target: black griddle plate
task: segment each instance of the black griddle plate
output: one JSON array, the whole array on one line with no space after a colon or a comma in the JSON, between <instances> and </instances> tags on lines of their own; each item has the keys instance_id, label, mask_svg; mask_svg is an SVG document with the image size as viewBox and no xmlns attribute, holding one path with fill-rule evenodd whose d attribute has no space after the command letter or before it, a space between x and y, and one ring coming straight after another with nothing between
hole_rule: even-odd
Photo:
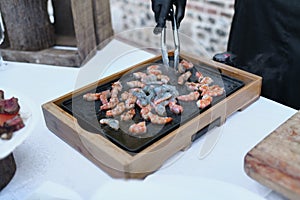
<instances>
[{"instance_id":1,"label":"black griddle plate","mask_svg":"<svg viewBox=\"0 0 300 200\"><path fill-rule=\"evenodd\" d=\"M102 125L99 123L99 119L106 118L105 111L100 111L101 101L96 101L90 102L86 101L82 98L83 94L76 95L62 102L61 107L66 111L73 115L77 119L80 126L84 129L90 132L103 135L117 145L130 153L137 153L169 133L176 129L181 125L200 114L218 102L222 100L244 86L243 82L234 78L221 74L217 70L205 65L195 65L191 73L195 75L195 71L200 71L205 76L209 76L214 80L214 84L224 87L225 91L224 95L216 97L213 97L213 101L211 105L203 109L199 109L196 105L195 101L189 102L183 102L179 101L179 104L183 106L184 112L179 115L173 114L167 107L167 115L173 118L172 122L165 125L155 125L147 121L147 133L139 136L133 136L128 133L128 129L131 124L143 121L139 113L140 109L136 105L136 114L132 121L126 122L122 122L120 119L120 129L116 131L106 125ZM134 80L132 73L135 71L141 71L145 72L146 68L152 64L148 64L141 67L116 79L112 80L108 83L101 85L87 92L100 92L111 88L111 84L119 80L123 86L123 91L128 90L126 83L128 81ZM180 94L181 95L190 93L188 92L185 86L181 86L177 84L177 77L171 79L169 84L176 86ZM171 70L163 70L163 73L172 76L177 76L173 69ZM197 79L194 75L188 80L195 82ZM159 64L163 62L160 60L153 64Z\"/></svg>"}]
</instances>

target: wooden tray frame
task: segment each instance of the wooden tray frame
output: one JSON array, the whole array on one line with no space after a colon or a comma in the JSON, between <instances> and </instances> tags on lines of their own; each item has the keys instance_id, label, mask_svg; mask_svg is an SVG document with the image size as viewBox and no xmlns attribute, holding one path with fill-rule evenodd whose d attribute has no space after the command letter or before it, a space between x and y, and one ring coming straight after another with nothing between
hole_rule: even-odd
<instances>
[{"instance_id":1,"label":"wooden tray frame","mask_svg":"<svg viewBox=\"0 0 300 200\"><path fill-rule=\"evenodd\" d=\"M179 151L187 149L191 145L196 133L217 120L220 126L225 122L226 118L235 112L243 109L255 101L260 97L262 78L253 74L219 63L209 60L204 59L200 60L193 57L181 54L181 58L191 61L196 64L202 63L217 69L222 73L231 77L236 78L244 82L245 86L191 120L138 153L133 155L120 148L107 139L100 135L91 133L82 129L78 124L74 117L62 109L59 105L64 101L74 95L85 92L109 81L119 77L137 67L154 62L161 59L160 56L150 59L107 77L55 99L42 105L42 107L47 127L56 135L92 162L111 176L115 178L136 179L141 179L154 172L160 168L166 160ZM173 56L172 52L168 55Z\"/></svg>"},{"instance_id":2,"label":"wooden tray frame","mask_svg":"<svg viewBox=\"0 0 300 200\"><path fill-rule=\"evenodd\" d=\"M55 19L56 23L54 23L55 37L56 42L54 46L49 48L36 51L24 51L11 49L7 36L7 32L3 43L0 47L1 52L4 60L31 63L53 65L57 66L76 67L81 67L95 55L98 50L102 48L112 39L114 34L112 26L109 0L55 0L55 5L58 11L54 12Z\"/></svg>"}]
</instances>

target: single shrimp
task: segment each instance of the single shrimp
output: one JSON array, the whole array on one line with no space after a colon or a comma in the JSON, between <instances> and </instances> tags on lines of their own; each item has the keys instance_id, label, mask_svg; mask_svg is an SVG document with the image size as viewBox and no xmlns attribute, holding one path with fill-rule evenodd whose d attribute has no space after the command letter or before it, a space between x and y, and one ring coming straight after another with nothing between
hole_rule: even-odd
<instances>
[{"instance_id":1,"label":"single shrimp","mask_svg":"<svg viewBox=\"0 0 300 200\"><path fill-rule=\"evenodd\" d=\"M101 107L100 105L100 110L105 110L114 108L119 102L119 99L117 97L113 97L111 98L110 98L109 102L105 104L104 103Z\"/></svg>"},{"instance_id":2,"label":"single shrimp","mask_svg":"<svg viewBox=\"0 0 300 200\"><path fill-rule=\"evenodd\" d=\"M147 67L147 71L150 70L157 70L161 67L158 65L151 65Z\"/></svg>"},{"instance_id":3,"label":"single shrimp","mask_svg":"<svg viewBox=\"0 0 300 200\"><path fill-rule=\"evenodd\" d=\"M172 112L176 114L179 114L183 112L184 110L182 106L175 103L177 102L174 101L170 101L169 103L169 107L171 111Z\"/></svg>"},{"instance_id":4,"label":"single shrimp","mask_svg":"<svg viewBox=\"0 0 300 200\"><path fill-rule=\"evenodd\" d=\"M186 72L178 77L178 84L181 85L182 85L191 77L192 73L189 71Z\"/></svg>"},{"instance_id":5,"label":"single shrimp","mask_svg":"<svg viewBox=\"0 0 300 200\"><path fill-rule=\"evenodd\" d=\"M170 92L165 92L167 93L163 93L162 95L155 96L157 97L155 98L153 103L157 105L157 104L161 104L160 103L169 99L173 96Z\"/></svg>"},{"instance_id":6,"label":"single shrimp","mask_svg":"<svg viewBox=\"0 0 300 200\"><path fill-rule=\"evenodd\" d=\"M147 74L143 72L137 72L133 73L133 76L137 79L141 79L147 76Z\"/></svg>"},{"instance_id":7,"label":"single shrimp","mask_svg":"<svg viewBox=\"0 0 300 200\"><path fill-rule=\"evenodd\" d=\"M136 113L134 108L131 109L127 111L122 114L121 113L120 119L123 121L127 121L132 119Z\"/></svg>"},{"instance_id":8,"label":"single shrimp","mask_svg":"<svg viewBox=\"0 0 300 200\"><path fill-rule=\"evenodd\" d=\"M185 82L185 85L189 91L196 91L200 89L198 88L202 85L199 83L189 82Z\"/></svg>"},{"instance_id":9,"label":"single shrimp","mask_svg":"<svg viewBox=\"0 0 300 200\"><path fill-rule=\"evenodd\" d=\"M137 100L137 97L130 93L129 94L129 95L127 99L125 101L125 108L129 110L129 109L134 108L135 104Z\"/></svg>"},{"instance_id":10,"label":"single shrimp","mask_svg":"<svg viewBox=\"0 0 300 200\"><path fill-rule=\"evenodd\" d=\"M111 95L111 94L110 90L106 90L102 92L101 93L99 98L103 105L104 104L105 104L109 102L108 99Z\"/></svg>"},{"instance_id":11,"label":"single shrimp","mask_svg":"<svg viewBox=\"0 0 300 200\"><path fill-rule=\"evenodd\" d=\"M213 79L209 77L204 77L200 80L200 84L205 84L209 85L209 84L213 83Z\"/></svg>"},{"instance_id":12,"label":"single shrimp","mask_svg":"<svg viewBox=\"0 0 300 200\"><path fill-rule=\"evenodd\" d=\"M183 101L193 101L198 99L200 95L198 91L193 91L195 92L190 92L189 94L178 96L177 99Z\"/></svg>"},{"instance_id":13,"label":"single shrimp","mask_svg":"<svg viewBox=\"0 0 300 200\"><path fill-rule=\"evenodd\" d=\"M215 96L219 96L223 94L225 90L224 89L224 88L217 85L212 85L214 86L210 86L208 89L208 90L205 91L204 90L203 95L208 95L213 97Z\"/></svg>"},{"instance_id":14,"label":"single shrimp","mask_svg":"<svg viewBox=\"0 0 300 200\"><path fill-rule=\"evenodd\" d=\"M148 69L147 72L149 74L157 75L161 75L162 73L162 71L158 69Z\"/></svg>"},{"instance_id":15,"label":"single shrimp","mask_svg":"<svg viewBox=\"0 0 300 200\"><path fill-rule=\"evenodd\" d=\"M151 122L151 123L156 124L165 124L171 122L173 119L170 117L162 117L158 115L154 114L150 112L149 111L148 115Z\"/></svg>"},{"instance_id":16,"label":"single shrimp","mask_svg":"<svg viewBox=\"0 0 300 200\"><path fill-rule=\"evenodd\" d=\"M146 122L144 121L138 123L136 124L132 124L129 128L129 132L135 134L142 134L147 132Z\"/></svg>"},{"instance_id":17,"label":"single shrimp","mask_svg":"<svg viewBox=\"0 0 300 200\"><path fill-rule=\"evenodd\" d=\"M201 81L204 77L202 73L198 71L195 73L195 75L198 79L198 82L202 82Z\"/></svg>"},{"instance_id":18,"label":"single shrimp","mask_svg":"<svg viewBox=\"0 0 300 200\"><path fill-rule=\"evenodd\" d=\"M168 76L160 74L161 75L157 75L157 78L165 84L167 84L170 80L170 78Z\"/></svg>"},{"instance_id":19,"label":"single shrimp","mask_svg":"<svg viewBox=\"0 0 300 200\"><path fill-rule=\"evenodd\" d=\"M202 109L206 107L211 104L211 103L213 99L211 96L207 95L206 95L201 98L203 99L198 100L196 103L198 107Z\"/></svg>"},{"instance_id":20,"label":"single shrimp","mask_svg":"<svg viewBox=\"0 0 300 200\"><path fill-rule=\"evenodd\" d=\"M183 58L181 62L180 62L186 69L190 69L194 67L193 63L188 61L184 59Z\"/></svg>"},{"instance_id":21,"label":"single shrimp","mask_svg":"<svg viewBox=\"0 0 300 200\"><path fill-rule=\"evenodd\" d=\"M137 88L135 87L141 88L145 87L145 84L139 81L131 81L127 82L127 85L131 88Z\"/></svg>"},{"instance_id":22,"label":"single shrimp","mask_svg":"<svg viewBox=\"0 0 300 200\"><path fill-rule=\"evenodd\" d=\"M100 121L101 124L105 124L112 128L112 129L117 130L119 129L119 121L115 119L109 118L104 118L100 120Z\"/></svg>"},{"instance_id":23,"label":"single shrimp","mask_svg":"<svg viewBox=\"0 0 300 200\"><path fill-rule=\"evenodd\" d=\"M111 96L113 98L117 97L119 91L121 91L123 87L120 81L116 81L118 82L114 82L112 85Z\"/></svg>"},{"instance_id":24,"label":"single shrimp","mask_svg":"<svg viewBox=\"0 0 300 200\"><path fill-rule=\"evenodd\" d=\"M157 76L153 74L149 74L151 75L147 75L141 78L141 82L142 82L146 84L157 81Z\"/></svg>"},{"instance_id":25,"label":"single shrimp","mask_svg":"<svg viewBox=\"0 0 300 200\"><path fill-rule=\"evenodd\" d=\"M166 116L167 112L166 114L166 108L164 104L162 103L155 105L157 104L152 103L151 105L154 109L157 114L161 116Z\"/></svg>"},{"instance_id":26,"label":"single shrimp","mask_svg":"<svg viewBox=\"0 0 300 200\"><path fill-rule=\"evenodd\" d=\"M87 101L93 101L101 99L100 98L101 93L87 93L83 95L83 99Z\"/></svg>"},{"instance_id":27,"label":"single shrimp","mask_svg":"<svg viewBox=\"0 0 300 200\"><path fill-rule=\"evenodd\" d=\"M125 103L123 102L121 102L117 104L116 107L113 108L113 109L106 111L106 116L110 117L119 115L124 112L126 108L125 107Z\"/></svg>"},{"instance_id":28,"label":"single shrimp","mask_svg":"<svg viewBox=\"0 0 300 200\"><path fill-rule=\"evenodd\" d=\"M141 110L140 113L143 119L146 120L150 120L151 107L150 104L146 106L141 106Z\"/></svg>"},{"instance_id":29,"label":"single shrimp","mask_svg":"<svg viewBox=\"0 0 300 200\"><path fill-rule=\"evenodd\" d=\"M190 62L183 59L179 64L178 67L178 71L179 73L183 73L188 69L194 68L192 67L194 66L193 63Z\"/></svg>"}]
</instances>

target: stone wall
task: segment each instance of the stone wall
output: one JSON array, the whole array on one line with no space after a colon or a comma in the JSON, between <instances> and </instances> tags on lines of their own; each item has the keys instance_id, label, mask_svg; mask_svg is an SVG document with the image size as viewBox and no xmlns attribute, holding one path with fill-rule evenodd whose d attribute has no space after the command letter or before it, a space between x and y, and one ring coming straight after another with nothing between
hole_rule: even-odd
<instances>
[{"instance_id":1,"label":"stone wall","mask_svg":"<svg viewBox=\"0 0 300 200\"><path fill-rule=\"evenodd\" d=\"M226 50L229 32L233 14L234 0L187 0L187 4L185 16L181 24L180 30L181 48L190 53L203 55L211 57L216 53L222 52ZM160 38L153 36L152 31L155 25L154 16L151 7L151 0L111 0L111 5L113 26L115 33L125 39L145 47L160 47Z\"/></svg>"}]
</instances>

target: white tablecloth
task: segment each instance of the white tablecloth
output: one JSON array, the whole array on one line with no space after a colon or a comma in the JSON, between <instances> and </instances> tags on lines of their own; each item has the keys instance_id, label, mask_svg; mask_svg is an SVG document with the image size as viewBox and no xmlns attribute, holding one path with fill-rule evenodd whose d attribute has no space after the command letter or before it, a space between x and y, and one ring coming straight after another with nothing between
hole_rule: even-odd
<instances>
[{"instance_id":1,"label":"white tablecloth","mask_svg":"<svg viewBox=\"0 0 300 200\"><path fill-rule=\"evenodd\" d=\"M88 199L100 188L110 182L112 178L81 155L47 129L41 109L41 105L100 78L116 72L152 57L150 53L138 50L117 40L113 40L83 67L79 68L62 67L14 62L8 62L7 69L0 72L0 89L11 88L25 95L30 99L30 103L38 108L38 124L25 142L16 148L13 152L17 165L17 171L9 185L0 192L0 199L25 199L35 194L38 188L48 183L53 183L65 186L76 193L83 199ZM275 194L246 175L243 168L244 156L256 144L296 112L295 110L264 98L261 98L241 112L237 112L230 116L222 126L213 129L207 134L194 142L188 150L178 153L167 161L161 169L146 178L144 182L153 180L165 182L166 177L187 177L211 179L220 181L238 186L267 199L281 199L280 195ZM217 141L209 153L203 145L215 137ZM201 195L195 190L195 198L200 199ZM170 178L171 183L176 184L176 178ZM180 181L178 178L178 186Z\"/></svg>"}]
</instances>

